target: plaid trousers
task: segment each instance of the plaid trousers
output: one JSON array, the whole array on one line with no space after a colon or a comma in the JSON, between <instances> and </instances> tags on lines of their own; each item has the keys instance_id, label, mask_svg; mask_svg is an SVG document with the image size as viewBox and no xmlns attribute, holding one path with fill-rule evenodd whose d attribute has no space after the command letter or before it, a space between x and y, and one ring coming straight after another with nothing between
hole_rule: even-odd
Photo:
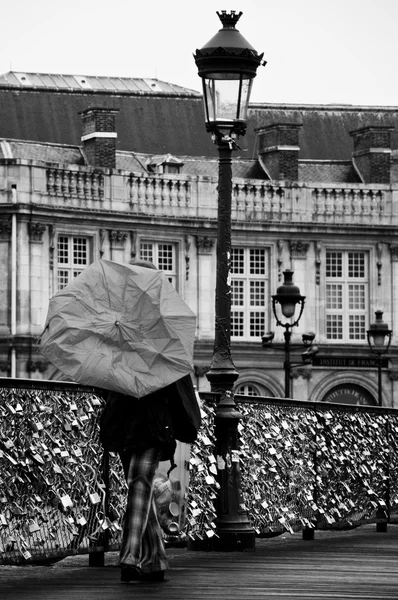
<instances>
[{"instance_id":1,"label":"plaid trousers","mask_svg":"<svg viewBox=\"0 0 398 600\"><path fill-rule=\"evenodd\" d=\"M158 466L161 452L158 448L151 448L132 454L126 476L128 487L127 505L124 518L122 542L120 553L120 564L127 565L133 565L148 573L167 569L168 565L165 550L162 531L158 521L153 494L153 479Z\"/></svg>"}]
</instances>

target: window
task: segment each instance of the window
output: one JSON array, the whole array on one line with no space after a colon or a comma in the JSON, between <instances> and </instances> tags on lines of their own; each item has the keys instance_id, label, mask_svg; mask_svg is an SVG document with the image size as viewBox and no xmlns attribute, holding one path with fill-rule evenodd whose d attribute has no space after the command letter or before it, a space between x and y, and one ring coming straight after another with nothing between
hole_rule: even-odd
<instances>
[{"instance_id":1,"label":"window","mask_svg":"<svg viewBox=\"0 0 398 600\"><path fill-rule=\"evenodd\" d=\"M61 290L77 276L83 271L85 267L89 265L89 239L85 237L63 235L59 235L57 242L57 289Z\"/></svg>"},{"instance_id":2,"label":"window","mask_svg":"<svg viewBox=\"0 0 398 600\"><path fill-rule=\"evenodd\" d=\"M149 261L155 264L158 269L164 271L170 281L177 290L177 271L176 248L175 244L160 242L140 242L140 259Z\"/></svg>"},{"instance_id":3,"label":"window","mask_svg":"<svg viewBox=\"0 0 398 600\"><path fill-rule=\"evenodd\" d=\"M248 384L246 384L238 387L235 393L238 394L249 396L259 396L261 395L259 391L256 386Z\"/></svg>"},{"instance_id":4,"label":"window","mask_svg":"<svg viewBox=\"0 0 398 600\"><path fill-rule=\"evenodd\" d=\"M365 252L343 251L327 251L326 256L326 338L331 341L352 342L362 342L366 340L366 320L368 309L368 285L367 256Z\"/></svg>"},{"instance_id":5,"label":"window","mask_svg":"<svg viewBox=\"0 0 398 600\"><path fill-rule=\"evenodd\" d=\"M259 396L274 397L274 395L269 388L262 384L256 383L246 383L238 386L235 391L235 394L249 396Z\"/></svg>"},{"instance_id":6,"label":"window","mask_svg":"<svg viewBox=\"0 0 398 600\"><path fill-rule=\"evenodd\" d=\"M255 249L233 248L231 254L231 297L232 301L231 312L231 337L243 339L261 338L265 330L266 311L268 300L268 271L266 267L266 251L262 249Z\"/></svg>"}]
</instances>

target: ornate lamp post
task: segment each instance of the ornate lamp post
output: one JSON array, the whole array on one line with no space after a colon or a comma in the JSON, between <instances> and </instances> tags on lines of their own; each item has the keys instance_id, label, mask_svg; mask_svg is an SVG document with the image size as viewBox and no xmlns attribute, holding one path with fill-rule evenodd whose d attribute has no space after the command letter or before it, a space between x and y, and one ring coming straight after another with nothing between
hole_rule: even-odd
<instances>
[{"instance_id":1,"label":"ornate lamp post","mask_svg":"<svg viewBox=\"0 0 398 600\"><path fill-rule=\"evenodd\" d=\"M220 548L239 549L254 547L254 532L249 523L239 492L239 464L231 460L231 450L237 449L237 427L240 416L231 394L232 387L239 376L232 359L230 346L231 292L229 281L231 246L232 159L232 151L238 148L236 141L239 135L244 135L246 130L246 118L252 83L259 65L263 63L262 58L235 27L242 13L221 11L217 13L222 23L222 27L215 36L194 55L199 75L202 79L206 129L211 133L213 142L218 146L219 159L218 182L218 216L216 294L215 301L215 338L212 362L207 377L210 382L212 391L222 392L216 414L216 432L220 490L218 507L217 531Z\"/></svg>"},{"instance_id":2,"label":"ornate lamp post","mask_svg":"<svg viewBox=\"0 0 398 600\"><path fill-rule=\"evenodd\" d=\"M291 398L291 370L292 366L298 366L291 362L291 350L297 346L291 344L291 332L292 328L298 325L304 309L305 297L300 294L300 289L293 282L293 270L285 270L283 273L284 277L284 281L282 285L277 288L277 293L272 296L272 309L277 325L285 328L284 335L284 349L285 355L284 362L285 384L285 398ZM303 346L308 348L302 354L303 364L310 364L314 355L318 352L318 348L312 345L315 338L315 333L307 333L302 335ZM269 332L262 337L262 343L263 347L268 347L274 338L274 332ZM277 306L279 303L282 316L290 320L287 322L282 322L278 315ZM301 306L298 316L294 317L297 305Z\"/></svg>"},{"instance_id":3,"label":"ornate lamp post","mask_svg":"<svg viewBox=\"0 0 398 600\"><path fill-rule=\"evenodd\" d=\"M378 359L378 402L379 406L382 406L382 356L387 353L391 343L392 331L389 329L387 324L383 322L383 311L377 310L375 313L376 319L374 323L372 323L367 331L367 339L371 352L377 355Z\"/></svg>"}]
</instances>

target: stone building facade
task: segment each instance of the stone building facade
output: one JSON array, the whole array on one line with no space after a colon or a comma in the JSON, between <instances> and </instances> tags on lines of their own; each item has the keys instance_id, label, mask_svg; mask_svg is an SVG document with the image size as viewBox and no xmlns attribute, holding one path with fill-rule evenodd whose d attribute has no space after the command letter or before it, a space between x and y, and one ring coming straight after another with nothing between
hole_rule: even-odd
<instances>
[{"instance_id":1,"label":"stone building facade","mask_svg":"<svg viewBox=\"0 0 398 600\"><path fill-rule=\"evenodd\" d=\"M205 131L198 93L155 81L155 92L148 80L113 81L114 90L109 91L101 78L85 78L85 84L52 82L27 73L28 83L12 72L0 80L0 97L9 117L0 123L0 377L51 378L51 369L35 346L44 324L50 298L97 257L125 263L136 257L152 260L163 270L198 317L194 359L196 384L201 392L210 388L206 376L213 352L217 213L217 159L215 149ZM377 404L377 367L367 345L366 332L378 308L393 332L392 345L383 362L383 405L398 406L397 386L398 284L398 138L398 108L276 106L251 105L247 134L233 160L232 247L232 356L239 375L237 390L245 393L284 397L283 331L275 326L270 299L281 282L284 269L293 269L295 282L307 299L300 325L293 332L293 344L307 331L314 331L320 351L311 367L300 364L302 347L296 351L297 365L292 372L292 396L304 400ZM268 330L275 330L274 350L262 349L261 336ZM45 109L52 105L53 131L46 130ZM132 122L136 127L128 141L118 138ZM70 128L60 126L67 113ZM80 140L67 137L80 130Z\"/></svg>"}]
</instances>

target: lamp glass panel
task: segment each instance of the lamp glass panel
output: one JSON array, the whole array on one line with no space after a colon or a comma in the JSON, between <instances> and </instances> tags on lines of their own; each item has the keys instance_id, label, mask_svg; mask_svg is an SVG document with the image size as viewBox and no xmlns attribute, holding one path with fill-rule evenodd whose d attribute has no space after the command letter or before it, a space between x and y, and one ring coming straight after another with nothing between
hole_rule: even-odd
<instances>
[{"instance_id":1,"label":"lamp glass panel","mask_svg":"<svg viewBox=\"0 0 398 600\"><path fill-rule=\"evenodd\" d=\"M381 332L379 333L373 332L370 334L373 339L373 341L375 348L381 348L384 346L385 334L386 333Z\"/></svg>"},{"instance_id":2,"label":"lamp glass panel","mask_svg":"<svg viewBox=\"0 0 398 600\"><path fill-rule=\"evenodd\" d=\"M236 120L245 121L247 117L247 110L252 84L252 79L243 79L239 75L226 73L213 73L210 78L203 79L203 87L205 107L205 116L207 121L211 123L219 121L232 123Z\"/></svg>"},{"instance_id":3,"label":"lamp glass panel","mask_svg":"<svg viewBox=\"0 0 398 600\"><path fill-rule=\"evenodd\" d=\"M286 318L290 318L294 315L295 311L295 303L287 302L282 304L281 305L281 309L282 313Z\"/></svg>"}]
</instances>

